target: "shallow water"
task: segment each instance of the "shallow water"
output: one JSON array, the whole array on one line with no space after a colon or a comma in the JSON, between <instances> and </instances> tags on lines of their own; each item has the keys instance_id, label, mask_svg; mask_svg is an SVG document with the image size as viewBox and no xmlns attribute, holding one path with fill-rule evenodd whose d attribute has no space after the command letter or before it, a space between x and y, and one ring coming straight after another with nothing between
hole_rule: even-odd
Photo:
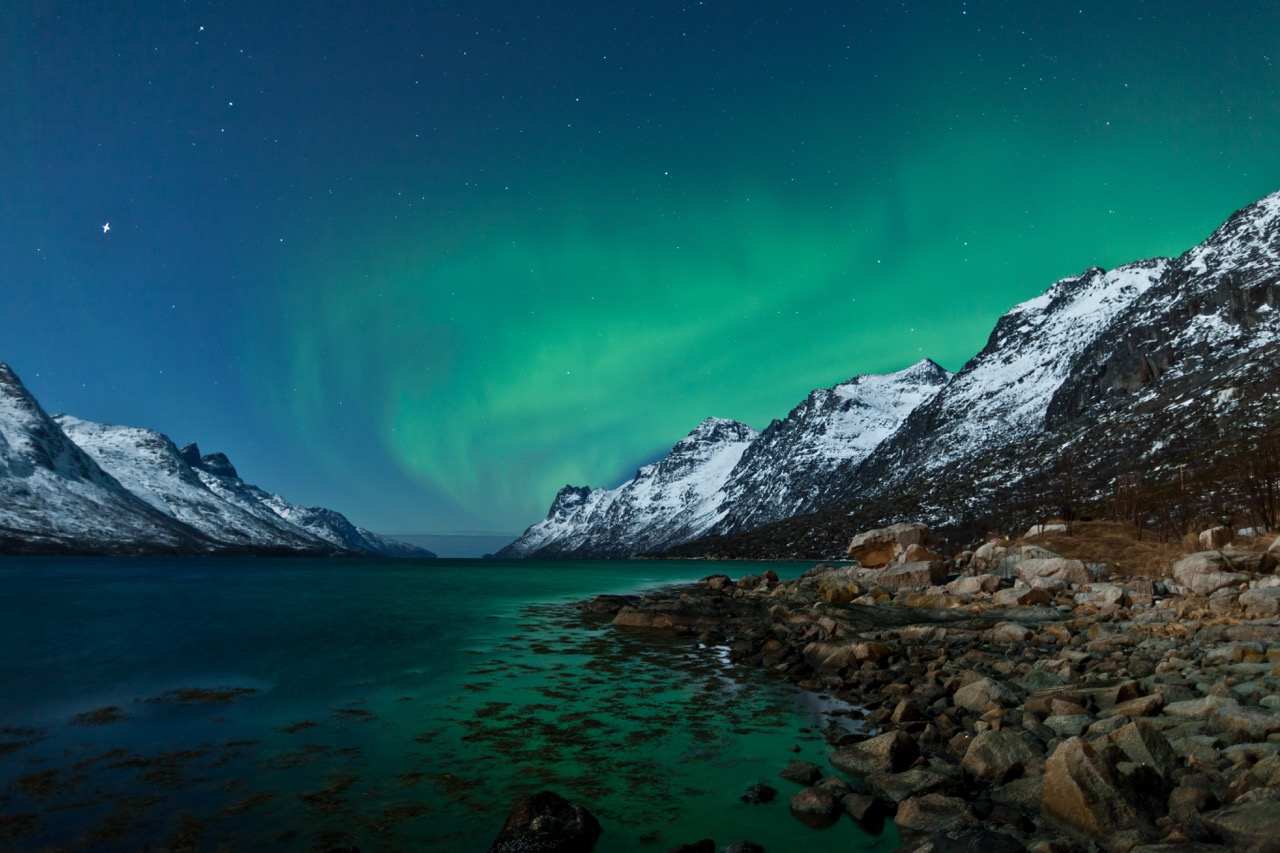
<instances>
[{"instance_id":1,"label":"shallow water","mask_svg":"<svg viewBox=\"0 0 1280 853\"><path fill-rule=\"evenodd\" d=\"M728 664L723 650L585 623L570 604L599 593L632 591L723 571L736 577L765 565L662 562L573 562L160 559L9 559L0 562L0 849L211 850L275 847L302 850L354 844L362 850L485 850L516 796L547 787L587 806L605 826L597 851L653 851L711 836L721 847L748 837L775 853L893 849L898 840L892 827L872 837L845 817L827 829L812 829L789 816L786 800L798 787L776 776L796 756L825 764L824 728L839 708L797 692L761 670ZM737 799L756 780L779 789L777 802L746 806ZM808 566L773 565L784 577Z\"/></svg>"}]
</instances>

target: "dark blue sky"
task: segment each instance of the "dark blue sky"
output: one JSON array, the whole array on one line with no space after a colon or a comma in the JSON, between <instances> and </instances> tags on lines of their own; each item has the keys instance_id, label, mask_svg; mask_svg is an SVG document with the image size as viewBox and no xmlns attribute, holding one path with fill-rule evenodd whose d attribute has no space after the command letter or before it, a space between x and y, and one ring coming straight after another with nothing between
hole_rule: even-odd
<instances>
[{"instance_id":1,"label":"dark blue sky","mask_svg":"<svg viewBox=\"0 0 1280 853\"><path fill-rule=\"evenodd\" d=\"M363 525L386 532L517 531L541 516L560 485L613 483L712 414L764 426L818 386L932 357L954 370L979 349L1000 313L1069 273L1189 248L1235 209L1280 187L1280 79L1273 54L1280 15L1275 3L1069 3L461 2L353 4L272 1L251 3L79 4L12 2L3 5L0 206L0 352L50 410L155 429L230 455L246 478L297 502L335 506Z\"/></svg>"}]
</instances>

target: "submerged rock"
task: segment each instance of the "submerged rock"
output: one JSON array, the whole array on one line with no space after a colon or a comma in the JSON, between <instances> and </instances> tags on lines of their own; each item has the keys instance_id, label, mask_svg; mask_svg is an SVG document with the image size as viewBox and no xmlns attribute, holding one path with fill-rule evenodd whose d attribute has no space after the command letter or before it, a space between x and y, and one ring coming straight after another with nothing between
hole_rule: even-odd
<instances>
[{"instance_id":1,"label":"submerged rock","mask_svg":"<svg viewBox=\"0 0 1280 853\"><path fill-rule=\"evenodd\" d=\"M543 791L521 799L515 806L489 848L489 853L590 853L601 833L600 824L586 808L568 801L554 792Z\"/></svg>"}]
</instances>

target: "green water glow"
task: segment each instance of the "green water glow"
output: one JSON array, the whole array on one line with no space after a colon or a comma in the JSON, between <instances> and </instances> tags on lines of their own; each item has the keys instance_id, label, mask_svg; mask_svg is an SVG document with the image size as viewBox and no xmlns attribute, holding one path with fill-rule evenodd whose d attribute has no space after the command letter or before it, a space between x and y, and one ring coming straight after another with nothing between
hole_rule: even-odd
<instances>
[{"instance_id":1,"label":"green water glow","mask_svg":"<svg viewBox=\"0 0 1280 853\"><path fill-rule=\"evenodd\" d=\"M797 756L824 765L829 746L820 729L834 721L856 725L759 670L728 665L722 651L681 640L618 631L599 621L585 621L569 603L590 594L688 580L725 567L738 575L764 566L664 563L529 564L469 561L153 560L149 561L11 560L0 566L0 593L17 605L0 634L9 649L23 648L0 666L0 800L11 819L0 828L0 846L129 849L140 845L317 848L356 843L362 850L483 850L519 794L549 788L590 807L605 828L598 850L642 852L712 836L721 846L747 837L773 850L889 850L898 844L893 826L869 835L846 817L827 829L812 829L790 816L785 801L799 788L776 774ZM748 806L737 799L757 780L780 789L778 801ZM174 690L242 690L219 698Z\"/></svg>"}]
</instances>

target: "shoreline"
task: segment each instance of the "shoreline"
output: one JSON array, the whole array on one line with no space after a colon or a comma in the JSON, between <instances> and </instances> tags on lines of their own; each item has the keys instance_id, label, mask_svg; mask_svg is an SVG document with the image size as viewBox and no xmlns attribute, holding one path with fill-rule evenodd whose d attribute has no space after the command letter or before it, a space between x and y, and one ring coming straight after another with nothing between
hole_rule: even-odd
<instances>
[{"instance_id":1,"label":"shoreline","mask_svg":"<svg viewBox=\"0 0 1280 853\"><path fill-rule=\"evenodd\" d=\"M600 596L577 605L585 614L629 632L675 634L708 645L728 645L730 660L771 670L798 687L863 708L868 736L827 730L829 767L787 768L789 756L778 756L785 787L793 816L810 823L850 818L866 826L891 815L903 836L902 850L1029 850L1038 853L1069 853L1097 846L1106 851L1219 850L1270 849L1280 835L1280 590L1273 552L1221 550L1196 553L1174 564L1173 579L1103 577L1107 570L1031 547L949 562L918 560L875 569L821 564L793 580L779 580L773 572L731 579L723 574L634 596Z\"/></svg>"}]
</instances>

